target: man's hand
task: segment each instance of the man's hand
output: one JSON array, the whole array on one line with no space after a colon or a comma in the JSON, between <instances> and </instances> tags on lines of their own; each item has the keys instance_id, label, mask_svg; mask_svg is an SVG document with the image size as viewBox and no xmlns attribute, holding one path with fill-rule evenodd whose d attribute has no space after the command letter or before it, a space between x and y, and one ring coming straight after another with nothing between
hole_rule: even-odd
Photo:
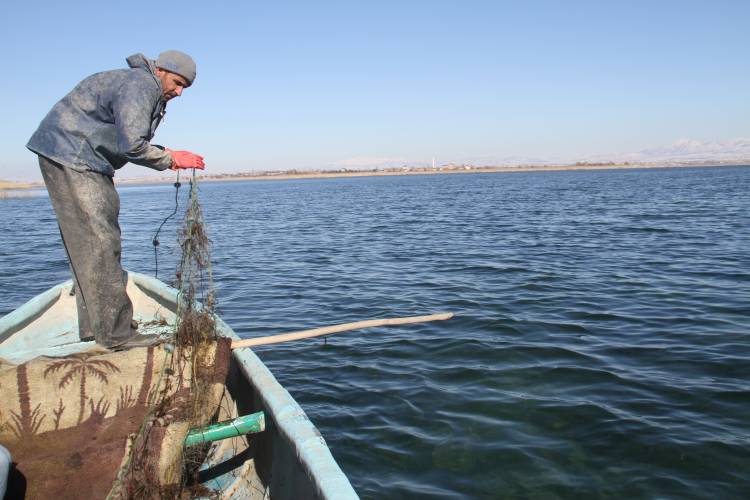
<instances>
[{"instance_id":1,"label":"man's hand","mask_svg":"<svg viewBox=\"0 0 750 500\"><path fill-rule=\"evenodd\" d=\"M188 151L175 151L168 148L164 148L172 157L172 163L171 170L184 169L189 169L194 168L202 170L205 168L203 157Z\"/></svg>"}]
</instances>

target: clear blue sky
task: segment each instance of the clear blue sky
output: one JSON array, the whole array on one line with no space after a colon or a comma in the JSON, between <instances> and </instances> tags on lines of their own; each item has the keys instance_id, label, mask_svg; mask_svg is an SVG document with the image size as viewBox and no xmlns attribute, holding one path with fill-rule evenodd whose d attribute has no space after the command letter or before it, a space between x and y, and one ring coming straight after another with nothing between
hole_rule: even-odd
<instances>
[{"instance_id":1,"label":"clear blue sky","mask_svg":"<svg viewBox=\"0 0 750 500\"><path fill-rule=\"evenodd\" d=\"M387 158L412 162L436 157L445 162L488 156L564 157L631 151L666 145L680 138L720 141L750 136L750 1L495 1L189 2L46 2L4 0L0 25L3 67L0 83L3 114L0 124L0 179L39 179L35 158L24 145L49 108L81 79L94 72L125 66L124 58L139 51L154 59L161 50L178 49L190 53L198 63L197 83L169 105L168 116L153 142L205 154L208 168L214 172L329 167L359 158ZM121 173L130 177L143 175L148 169L129 164Z\"/></svg>"}]
</instances>

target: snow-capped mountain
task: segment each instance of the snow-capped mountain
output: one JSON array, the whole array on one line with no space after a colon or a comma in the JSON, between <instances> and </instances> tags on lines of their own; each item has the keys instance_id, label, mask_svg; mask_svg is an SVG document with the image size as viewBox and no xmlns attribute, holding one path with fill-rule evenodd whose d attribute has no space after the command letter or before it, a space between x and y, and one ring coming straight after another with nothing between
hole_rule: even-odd
<instances>
[{"instance_id":1,"label":"snow-capped mountain","mask_svg":"<svg viewBox=\"0 0 750 500\"><path fill-rule=\"evenodd\" d=\"M649 163L658 162L731 162L735 161L746 162L750 159L750 138L739 138L725 142L705 141L690 139L680 139L668 146L642 150L637 152L615 155L599 155L585 160L589 161L607 161Z\"/></svg>"}]
</instances>

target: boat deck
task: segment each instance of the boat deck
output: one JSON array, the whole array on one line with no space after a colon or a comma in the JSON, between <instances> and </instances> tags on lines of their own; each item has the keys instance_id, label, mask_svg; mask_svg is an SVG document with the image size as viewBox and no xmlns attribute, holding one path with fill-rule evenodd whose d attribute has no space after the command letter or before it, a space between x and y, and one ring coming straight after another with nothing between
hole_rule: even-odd
<instances>
[{"instance_id":1,"label":"boat deck","mask_svg":"<svg viewBox=\"0 0 750 500\"><path fill-rule=\"evenodd\" d=\"M69 281L52 289L35 299L34 306L38 309L37 313L27 320L21 323L13 331L8 331L0 341L0 357L17 365L38 356L63 356L88 350L96 345L93 341L82 343L79 339L75 296L71 294L72 282ZM134 318L139 324L139 333L167 335L174 328L175 314L167 305L163 304L138 286L132 279L128 281L127 292L133 303L134 311ZM2 320L13 321L12 313Z\"/></svg>"}]
</instances>

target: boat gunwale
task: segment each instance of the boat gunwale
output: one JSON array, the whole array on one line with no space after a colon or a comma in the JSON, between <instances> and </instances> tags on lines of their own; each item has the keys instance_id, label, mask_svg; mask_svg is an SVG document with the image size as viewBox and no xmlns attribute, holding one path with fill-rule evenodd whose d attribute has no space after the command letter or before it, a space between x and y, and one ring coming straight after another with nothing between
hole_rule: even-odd
<instances>
[{"instance_id":1,"label":"boat gunwale","mask_svg":"<svg viewBox=\"0 0 750 500\"><path fill-rule=\"evenodd\" d=\"M65 288L71 286L72 280L67 281L53 287L45 291L34 297L19 307L4 316L0 317L0 343L5 341L43 315L46 310L59 299L60 295Z\"/></svg>"}]
</instances>

